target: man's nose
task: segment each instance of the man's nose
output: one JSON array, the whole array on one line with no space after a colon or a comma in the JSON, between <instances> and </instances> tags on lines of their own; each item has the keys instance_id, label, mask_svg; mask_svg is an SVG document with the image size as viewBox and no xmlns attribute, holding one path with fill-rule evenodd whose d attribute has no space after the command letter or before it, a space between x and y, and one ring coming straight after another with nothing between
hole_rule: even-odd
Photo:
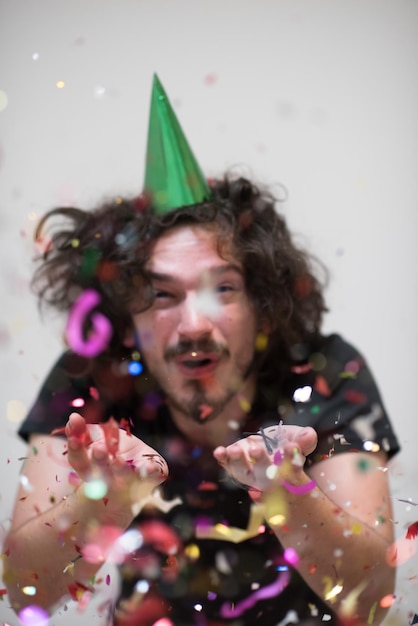
<instances>
[{"instance_id":1,"label":"man's nose","mask_svg":"<svg viewBox=\"0 0 418 626\"><path fill-rule=\"evenodd\" d=\"M177 330L180 336L194 340L206 335L210 335L213 329L213 321L208 312L205 312L204 307L196 294L190 294L182 301L180 308L180 317Z\"/></svg>"}]
</instances>

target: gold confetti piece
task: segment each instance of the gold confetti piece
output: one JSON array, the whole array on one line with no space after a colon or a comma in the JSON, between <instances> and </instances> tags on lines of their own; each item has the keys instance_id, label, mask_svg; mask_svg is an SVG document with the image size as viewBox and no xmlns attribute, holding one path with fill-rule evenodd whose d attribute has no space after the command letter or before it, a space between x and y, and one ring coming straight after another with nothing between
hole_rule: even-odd
<instances>
[{"instance_id":1,"label":"gold confetti piece","mask_svg":"<svg viewBox=\"0 0 418 626\"><path fill-rule=\"evenodd\" d=\"M373 624L374 620L374 616L376 611L377 605L378 604L376 600L371 609L368 617L367 624Z\"/></svg>"},{"instance_id":2,"label":"gold confetti piece","mask_svg":"<svg viewBox=\"0 0 418 626\"><path fill-rule=\"evenodd\" d=\"M200 555L200 551L199 547L195 544L188 544L190 545L186 546L184 551L186 556L191 559L193 560L197 560L198 559Z\"/></svg>"},{"instance_id":3,"label":"gold confetti piece","mask_svg":"<svg viewBox=\"0 0 418 626\"><path fill-rule=\"evenodd\" d=\"M57 88L61 89L64 88L65 84L65 82L61 80L58 80L56 84Z\"/></svg>"},{"instance_id":4,"label":"gold confetti piece","mask_svg":"<svg viewBox=\"0 0 418 626\"><path fill-rule=\"evenodd\" d=\"M247 399L245 397L241 396L239 399L240 408L246 413L248 413L251 409L251 405Z\"/></svg>"},{"instance_id":5,"label":"gold confetti piece","mask_svg":"<svg viewBox=\"0 0 418 626\"><path fill-rule=\"evenodd\" d=\"M336 585L325 594L324 599L333 601L338 594L343 590L343 584L339 583Z\"/></svg>"},{"instance_id":6,"label":"gold confetti piece","mask_svg":"<svg viewBox=\"0 0 418 626\"><path fill-rule=\"evenodd\" d=\"M214 526L198 525L196 529L196 537L202 539L214 539L230 541L234 543L238 543L258 535L260 526L262 526L265 517L264 514L265 509L264 505L256 504L251 505L250 515L247 529L226 526L222 524L217 524Z\"/></svg>"},{"instance_id":7,"label":"gold confetti piece","mask_svg":"<svg viewBox=\"0 0 418 626\"><path fill-rule=\"evenodd\" d=\"M363 526L359 523L355 523L351 526L351 530L353 534L357 534L358 535L362 533L363 531Z\"/></svg>"},{"instance_id":8,"label":"gold confetti piece","mask_svg":"<svg viewBox=\"0 0 418 626\"><path fill-rule=\"evenodd\" d=\"M257 336L256 338L255 345L255 349L260 352L265 350L267 348L268 342L268 335L264 333L260 332Z\"/></svg>"},{"instance_id":9,"label":"gold confetti piece","mask_svg":"<svg viewBox=\"0 0 418 626\"><path fill-rule=\"evenodd\" d=\"M272 516L267 520L269 525L272 526L281 526L285 523L286 519L284 515L280 514L277 514Z\"/></svg>"},{"instance_id":10,"label":"gold confetti piece","mask_svg":"<svg viewBox=\"0 0 418 626\"><path fill-rule=\"evenodd\" d=\"M355 612L359 596L367 585L367 581L364 581L361 583L351 591L348 594L341 602L340 608L339 610L341 617L348 617L352 616Z\"/></svg>"}]
</instances>

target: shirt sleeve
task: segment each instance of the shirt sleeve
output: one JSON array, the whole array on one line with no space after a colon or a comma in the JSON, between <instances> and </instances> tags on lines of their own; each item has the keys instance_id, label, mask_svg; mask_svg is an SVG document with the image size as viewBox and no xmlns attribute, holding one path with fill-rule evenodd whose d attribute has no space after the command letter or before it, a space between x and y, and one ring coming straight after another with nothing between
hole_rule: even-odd
<instances>
[{"instance_id":1,"label":"shirt sleeve","mask_svg":"<svg viewBox=\"0 0 418 626\"><path fill-rule=\"evenodd\" d=\"M351 451L375 451L384 450L389 459L401 449L384 405L380 392L368 365L361 353L337 334L326 337L317 352L311 354L307 366L299 368L292 378L293 416L287 415L285 421L303 426L311 426L318 432L318 446L308 460L311 464L337 453Z\"/></svg>"},{"instance_id":2,"label":"shirt sleeve","mask_svg":"<svg viewBox=\"0 0 418 626\"><path fill-rule=\"evenodd\" d=\"M94 415L100 415L100 404L95 397L94 389L89 370L91 362L69 351L61 355L47 376L34 403L19 428L18 433L26 442L31 434L51 434L57 429L64 427L72 411L79 411L84 417L88 416L90 421L99 421L99 419L92 419Z\"/></svg>"}]
</instances>

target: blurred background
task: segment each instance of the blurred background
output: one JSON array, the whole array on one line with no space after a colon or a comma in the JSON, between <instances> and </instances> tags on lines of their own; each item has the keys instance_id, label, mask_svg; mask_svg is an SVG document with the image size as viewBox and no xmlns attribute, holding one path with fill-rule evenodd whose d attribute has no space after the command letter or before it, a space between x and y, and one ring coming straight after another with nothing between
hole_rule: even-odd
<instances>
[{"instance_id":1,"label":"blurred background","mask_svg":"<svg viewBox=\"0 0 418 626\"><path fill-rule=\"evenodd\" d=\"M34 252L32 236L37 219L54 205L71 204L89 208L106 198L141 192L152 75L157 71L205 174L215 177L231 166L288 195L282 208L297 239L325 262L331 274L327 295L330 311L325 320L325 330L340 332L364 353L374 373L403 448L388 470L393 490L394 522L400 548L396 599L386 623L392 626L411 624L418 611L418 539L404 539L409 525L418 520L415 379L417 352L418 119L418 4L417 0L61 0L0 0L0 543L8 527L18 476L26 448L15 433L49 368L62 349L63 320L51 314L41 319L29 287ZM117 588L116 576L103 577L96 599L84 610L69 602L50 619L50 626L104 624L101 607ZM20 626L16 616L9 608L7 595L0 595L0 621L11 626Z\"/></svg>"}]
</instances>

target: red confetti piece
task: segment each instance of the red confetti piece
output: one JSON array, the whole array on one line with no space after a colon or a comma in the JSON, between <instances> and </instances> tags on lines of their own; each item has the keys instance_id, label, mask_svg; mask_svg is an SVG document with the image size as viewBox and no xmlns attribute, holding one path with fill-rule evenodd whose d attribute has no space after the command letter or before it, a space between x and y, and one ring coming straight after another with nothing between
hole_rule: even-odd
<instances>
[{"instance_id":1,"label":"red confetti piece","mask_svg":"<svg viewBox=\"0 0 418 626\"><path fill-rule=\"evenodd\" d=\"M133 200L133 204L136 211L140 213L142 213L146 210L150 203L150 197L149 193L143 192L142 194L138 196Z\"/></svg>"},{"instance_id":2,"label":"red confetti piece","mask_svg":"<svg viewBox=\"0 0 418 626\"><path fill-rule=\"evenodd\" d=\"M353 404L362 404L366 402L367 398L366 394L360 392L355 390L349 390L345 392L344 397L347 401Z\"/></svg>"},{"instance_id":3,"label":"red confetti piece","mask_svg":"<svg viewBox=\"0 0 418 626\"><path fill-rule=\"evenodd\" d=\"M86 591L90 591L90 589L81 583L77 582L69 584L68 586L68 590L70 593L71 598L77 602L81 599L83 595Z\"/></svg>"},{"instance_id":4,"label":"red confetti piece","mask_svg":"<svg viewBox=\"0 0 418 626\"><path fill-rule=\"evenodd\" d=\"M328 384L326 380L323 376L318 375L316 378L315 383L315 390L323 396L325 397L329 397L331 395L331 391Z\"/></svg>"},{"instance_id":5,"label":"red confetti piece","mask_svg":"<svg viewBox=\"0 0 418 626\"><path fill-rule=\"evenodd\" d=\"M209 481L203 481L199 484L198 489L200 491L214 491L218 489L218 485L216 483Z\"/></svg>"},{"instance_id":6,"label":"red confetti piece","mask_svg":"<svg viewBox=\"0 0 418 626\"><path fill-rule=\"evenodd\" d=\"M213 408L205 404L203 404L199 406L200 412L200 417L199 415L200 420L204 420L213 412Z\"/></svg>"},{"instance_id":7,"label":"red confetti piece","mask_svg":"<svg viewBox=\"0 0 418 626\"><path fill-rule=\"evenodd\" d=\"M290 368L291 372L298 374L303 374L309 372L312 368L311 362L306 364L300 365L295 365Z\"/></svg>"},{"instance_id":8,"label":"red confetti piece","mask_svg":"<svg viewBox=\"0 0 418 626\"><path fill-rule=\"evenodd\" d=\"M111 281L116 280L119 276L119 270L118 266L114 263L106 260L101 260L96 270L96 275L100 280L105 281Z\"/></svg>"},{"instance_id":9,"label":"red confetti piece","mask_svg":"<svg viewBox=\"0 0 418 626\"><path fill-rule=\"evenodd\" d=\"M396 596L393 594L389 594L385 596L380 600L380 606L384 608L388 608L392 606L396 599Z\"/></svg>"},{"instance_id":10,"label":"red confetti piece","mask_svg":"<svg viewBox=\"0 0 418 626\"><path fill-rule=\"evenodd\" d=\"M89 390L90 396L95 400L99 400L99 394L98 390L94 387L90 387Z\"/></svg>"},{"instance_id":11,"label":"red confetti piece","mask_svg":"<svg viewBox=\"0 0 418 626\"><path fill-rule=\"evenodd\" d=\"M416 521L408 527L406 535L406 539L413 539L417 537L418 535L418 521Z\"/></svg>"}]
</instances>

